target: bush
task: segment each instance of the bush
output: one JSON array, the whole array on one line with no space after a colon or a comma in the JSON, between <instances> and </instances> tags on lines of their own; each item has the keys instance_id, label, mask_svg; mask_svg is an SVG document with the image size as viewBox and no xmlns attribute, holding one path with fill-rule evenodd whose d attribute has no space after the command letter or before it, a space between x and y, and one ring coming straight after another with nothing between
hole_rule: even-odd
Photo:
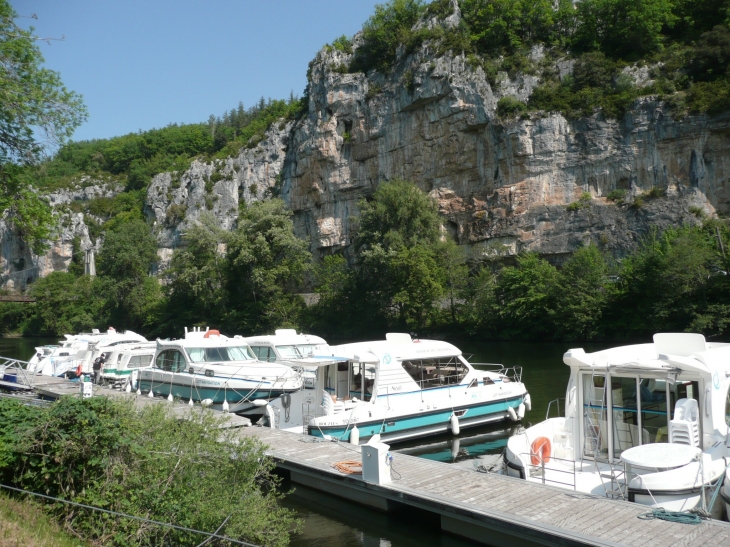
<instances>
[{"instance_id":1,"label":"bush","mask_svg":"<svg viewBox=\"0 0 730 547\"><path fill-rule=\"evenodd\" d=\"M376 5L375 12L363 26L362 33L363 43L355 52L349 69L354 72L367 72L372 69L387 73L395 62L397 48L403 44L408 52L419 46L424 35L411 30L424 10L423 0L391 0L384 5Z\"/></svg>"},{"instance_id":2,"label":"bush","mask_svg":"<svg viewBox=\"0 0 730 547\"><path fill-rule=\"evenodd\" d=\"M653 186L649 191L644 194L644 197L647 198L651 199L663 197L666 195L666 191L663 189L659 187L655 186Z\"/></svg>"},{"instance_id":3,"label":"bush","mask_svg":"<svg viewBox=\"0 0 730 547\"><path fill-rule=\"evenodd\" d=\"M527 105L515 97L511 96L505 96L500 98L497 104L497 114L501 117L507 117L522 113L527 111Z\"/></svg>"},{"instance_id":4,"label":"bush","mask_svg":"<svg viewBox=\"0 0 730 547\"><path fill-rule=\"evenodd\" d=\"M566 208L568 211L573 212L586 208L590 208L590 203L592 200L592 195L588 192L583 192L579 200L568 205Z\"/></svg>"},{"instance_id":5,"label":"bush","mask_svg":"<svg viewBox=\"0 0 730 547\"><path fill-rule=\"evenodd\" d=\"M352 54L352 41L344 35L343 35L333 41L332 46L335 50L349 54Z\"/></svg>"},{"instance_id":6,"label":"bush","mask_svg":"<svg viewBox=\"0 0 730 547\"><path fill-rule=\"evenodd\" d=\"M80 503L199 530L212 531L227 521L220 533L230 537L269 546L286 546L293 521L292 513L278 505L279 496L273 487L279 482L270 474L275 464L264 453L264 446L252 437L237 436L234 430L220 428L221 420L208 411L192 411L182 420L166 405L148 405L137 411L131 401L97 397L86 399L67 397L44 409L24 406L6 399L0 400L0 416L4 425L0 430L0 458L4 483ZM200 535L109 515L64 504L47 504L48 510L74 534L111 547L159 545L197 545L204 539Z\"/></svg>"},{"instance_id":7,"label":"bush","mask_svg":"<svg viewBox=\"0 0 730 547\"><path fill-rule=\"evenodd\" d=\"M606 200L614 202L624 202L627 192L625 189L614 189L606 196Z\"/></svg>"}]
</instances>

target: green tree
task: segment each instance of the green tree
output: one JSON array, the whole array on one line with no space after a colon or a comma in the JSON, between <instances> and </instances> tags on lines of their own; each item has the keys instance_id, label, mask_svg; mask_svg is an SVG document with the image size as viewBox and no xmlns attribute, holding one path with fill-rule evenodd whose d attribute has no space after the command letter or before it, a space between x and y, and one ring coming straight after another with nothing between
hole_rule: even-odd
<instances>
[{"instance_id":1,"label":"green tree","mask_svg":"<svg viewBox=\"0 0 730 547\"><path fill-rule=\"evenodd\" d=\"M203 214L197 223L183 234L183 245L175 251L171 263L171 267L166 274L170 280L164 330L168 332L178 331L185 326L203 326L207 324L220 325L227 308L225 276L227 262L224 250L226 245L228 233L221 229L212 214Z\"/></svg>"},{"instance_id":2,"label":"green tree","mask_svg":"<svg viewBox=\"0 0 730 547\"><path fill-rule=\"evenodd\" d=\"M340 255L325 256L321 263L315 265L313 269L313 279L316 293L319 299L315 304L306 310L304 319L306 327L328 336L332 335L342 337L354 333L355 322L348 322L348 318L358 316L356 308L357 299L352 297L355 293L355 280L354 271L349 268L346 258Z\"/></svg>"},{"instance_id":3,"label":"green tree","mask_svg":"<svg viewBox=\"0 0 730 547\"><path fill-rule=\"evenodd\" d=\"M663 39L662 30L666 27L670 27L677 21L673 11L674 4L672 0L583 0L576 4L577 16L579 23L575 38L575 46L582 51L599 50L611 57L632 60L661 49Z\"/></svg>"},{"instance_id":4,"label":"green tree","mask_svg":"<svg viewBox=\"0 0 730 547\"><path fill-rule=\"evenodd\" d=\"M707 313L708 299L708 283L723 266L719 256L715 236L696 228L684 227L668 230L662 234L654 232L646 237L639 250L623 261L620 273L619 293L612 306L610 323L616 333L631 336L652 334L661 331L685 331L695 319Z\"/></svg>"},{"instance_id":5,"label":"green tree","mask_svg":"<svg viewBox=\"0 0 730 547\"><path fill-rule=\"evenodd\" d=\"M554 288L555 311L554 320L557 330L556 335L562 339L575 340L589 340L598 337L603 313L612 294L612 284L608 278L608 265L601 251L595 245L587 245L577 250L560 270Z\"/></svg>"},{"instance_id":6,"label":"green tree","mask_svg":"<svg viewBox=\"0 0 730 547\"><path fill-rule=\"evenodd\" d=\"M397 48L402 45L410 50L418 44L421 36L412 29L424 9L423 0L391 0L384 4L375 6L375 12L363 26L362 33L363 44L355 51L350 70L366 72L373 68L386 73L395 62Z\"/></svg>"},{"instance_id":7,"label":"green tree","mask_svg":"<svg viewBox=\"0 0 730 547\"><path fill-rule=\"evenodd\" d=\"M108 298L107 307L110 321L134 329L140 329L152 322L155 317L157 304L161 296L159 284L156 278L150 276L151 267L157 260L157 243L148 225L142 220L133 220L107 232L98 257L98 272Z\"/></svg>"},{"instance_id":8,"label":"green tree","mask_svg":"<svg viewBox=\"0 0 730 547\"><path fill-rule=\"evenodd\" d=\"M86 119L86 112L81 97L63 87L59 74L42 67L43 59L32 29L23 31L15 22L17 15L7 0L0 0L0 211L4 212L7 219L37 251L44 247L43 240L50 235L51 219L48 205L34 192L29 190L29 180L20 175L17 165L37 163L45 148L44 142L38 138L43 135L46 142L59 143L70 137L76 127Z\"/></svg>"},{"instance_id":9,"label":"green tree","mask_svg":"<svg viewBox=\"0 0 730 547\"><path fill-rule=\"evenodd\" d=\"M286 209L281 199L256 202L241 212L236 230L228 237L226 261L226 284L229 307L226 313L225 322L228 328L249 333L256 333L282 326L296 326L303 302L297 294L311 258L306 242L293 234L292 212Z\"/></svg>"},{"instance_id":10,"label":"green tree","mask_svg":"<svg viewBox=\"0 0 730 547\"><path fill-rule=\"evenodd\" d=\"M439 298L443 295L448 273L444 268L447 254L440 240L440 220L436 203L412 183L398 179L379 185L371 200L360 202L360 225L355 245L358 253L357 288L358 298L362 299L361 307L369 311L375 322L384 319L397 325L401 328L419 329L427 326L434 316Z\"/></svg>"},{"instance_id":11,"label":"green tree","mask_svg":"<svg viewBox=\"0 0 730 547\"><path fill-rule=\"evenodd\" d=\"M99 321L105 317L104 306L106 296L98 279L87 276L78 277L70 273L54 272L35 281L31 287L30 294L37 298L37 302L29 305L28 315L22 326L23 334L27 336L50 336L87 331L99 326Z\"/></svg>"},{"instance_id":12,"label":"green tree","mask_svg":"<svg viewBox=\"0 0 730 547\"><path fill-rule=\"evenodd\" d=\"M558 280L558 272L555 267L534 253L528 253L517 257L517 266L504 268L501 273L495 292L500 322L499 329L505 337L514 337L520 335L529 335L541 337L549 337L553 334L554 296L554 288Z\"/></svg>"},{"instance_id":13,"label":"green tree","mask_svg":"<svg viewBox=\"0 0 730 547\"><path fill-rule=\"evenodd\" d=\"M555 13L552 0L466 0L460 3L463 16L470 28L471 39L477 46L479 50L485 53L493 53L503 51L513 52L529 46L538 41L549 41L555 19Z\"/></svg>"}]
</instances>

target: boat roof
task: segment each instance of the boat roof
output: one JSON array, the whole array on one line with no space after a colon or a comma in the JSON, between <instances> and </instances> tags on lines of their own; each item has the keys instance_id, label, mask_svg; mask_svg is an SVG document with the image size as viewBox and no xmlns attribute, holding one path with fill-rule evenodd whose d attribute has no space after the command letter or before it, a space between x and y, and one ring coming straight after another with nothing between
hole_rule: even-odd
<instances>
[{"instance_id":1,"label":"boat roof","mask_svg":"<svg viewBox=\"0 0 730 547\"><path fill-rule=\"evenodd\" d=\"M262 335L243 338L249 344L295 345L305 344L308 345L326 345L327 343L324 339L319 336L301 333L297 333L295 329L276 329L274 335Z\"/></svg>"},{"instance_id":2,"label":"boat roof","mask_svg":"<svg viewBox=\"0 0 730 547\"><path fill-rule=\"evenodd\" d=\"M330 348L332 355L347 357L351 359L357 357L363 362L389 361L391 357L401 361L403 360L424 359L438 357L451 357L461 355L461 350L446 341L434 340L411 339L410 335L403 333L388 333L385 340L362 342L332 346Z\"/></svg>"},{"instance_id":3,"label":"boat roof","mask_svg":"<svg viewBox=\"0 0 730 547\"><path fill-rule=\"evenodd\" d=\"M677 373L683 371L706 373L730 371L730 343L707 342L703 335L691 333L658 333L654 335L652 343L620 346L587 354L582 348L568 350L564 355L564 363L572 367L614 370L612 371L658 372Z\"/></svg>"},{"instance_id":4,"label":"boat roof","mask_svg":"<svg viewBox=\"0 0 730 547\"><path fill-rule=\"evenodd\" d=\"M232 338L221 334L212 334L205 338L206 331L200 331L198 332L188 332L184 339L163 340L157 339L157 347L166 346L174 346L186 348L200 348L213 347L236 346L249 346L242 336L236 336ZM216 331L208 331L211 332L218 332Z\"/></svg>"}]
</instances>

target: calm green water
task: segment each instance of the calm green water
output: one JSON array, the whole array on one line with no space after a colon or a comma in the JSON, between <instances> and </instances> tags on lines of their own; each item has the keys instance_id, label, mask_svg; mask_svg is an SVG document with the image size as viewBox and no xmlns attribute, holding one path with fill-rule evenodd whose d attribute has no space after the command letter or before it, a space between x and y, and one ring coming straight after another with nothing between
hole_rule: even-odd
<instances>
[{"instance_id":1,"label":"calm green water","mask_svg":"<svg viewBox=\"0 0 730 547\"><path fill-rule=\"evenodd\" d=\"M427 514L406 510L385 515L305 487L297 485L283 503L297 512L304 522L303 531L292 538L291 547L370 547L403 546L467 547L472 543L441 533L438 520ZM564 397L570 369L562 363L562 356L569 347L582 347L587 351L595 351L604 347L595 345L518 342L453 342L466 354L472 354L471 363L495 363L523 367L523 379L531 395L533 407L522 422L523 427L544 420L549 401ZM509 436L517 432L520 424L503 423L485 427L463 430L456 443L452 435L435 436L427 439L394 445L392 449L439 461L453 462L502 452ZM38 345L56 343L57 339L0 338L0 356L29 359ZM556 409L552 408L551 415L556 416Z\"/></svg>"}]
</instances>

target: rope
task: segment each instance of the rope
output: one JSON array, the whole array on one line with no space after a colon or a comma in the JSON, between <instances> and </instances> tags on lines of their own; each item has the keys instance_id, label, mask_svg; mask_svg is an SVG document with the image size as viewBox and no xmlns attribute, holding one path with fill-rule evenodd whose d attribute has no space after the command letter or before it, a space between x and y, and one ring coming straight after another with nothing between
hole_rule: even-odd
<instances>
[{"instance_id":1,"label":"rope","mask_svg":"<svg viewBox=\"0 0 730 547\"><path fill-rule=\"evenodd\" d=\"M697 514L682 512L668 511L660 507L654 509L650 512L637 515L638 518L642 520L651 520L658 519L676 523L696 525L701 524L703 517Z\"/></svg>"},{"instance_id":2,"label":"rope","mask_svg":"<svg viewBox=\"0 0 730 547\"><path fill-rule=\"evenodd\" d=\"M344 460L332 464L332 467L344 474L362 474L362 463L358 461L354 460Z\"/></svg>"},{"instance_id":3,"label":"rope","mask_svg":"<svg viewBox=\"0 0 730 547\"><path fill-rule=\"evenodd\" d=\"M256 545L217 534L220 528L214 533L194 529L141 517L75 502L22 489L0 484L0 488L4 488L13 491L43 498L87 509L148 523L155 525L167 527L183 531L196 533L213 538L222 539L235 544L250 547L257 547ZM228 520L229 516L224 523Z\"/></svg>"}]
</instances>

